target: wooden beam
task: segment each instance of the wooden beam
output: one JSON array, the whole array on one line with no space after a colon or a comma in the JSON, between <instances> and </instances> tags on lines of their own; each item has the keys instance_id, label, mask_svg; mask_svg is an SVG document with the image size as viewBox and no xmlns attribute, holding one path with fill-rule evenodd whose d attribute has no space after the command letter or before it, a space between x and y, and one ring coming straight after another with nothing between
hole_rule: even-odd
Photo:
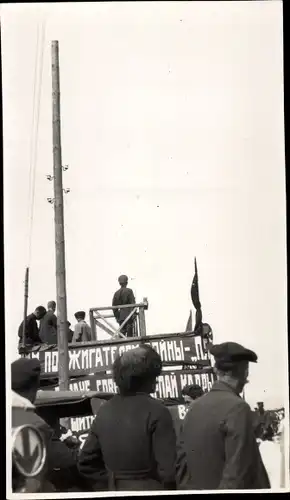
<instances>
[{"instance_id":1,"label":"wooden beam","mask_svg":"<svg viewBox=\"0 0 290 500\"><path fill-rule=\"evenodd\" d=\"M125 319L124 321L120 326L117 331L117 333L119 333L123 327L129 320L137 310L136 306L131 312Z\"/></svg>"},{"instance_id":2,"label":"wooden beam","mask_svg":"<svg viewBox=\"0 0 290 500\"><path fill-rule=\"evenodd\" d=\"M100 319L102 319L107 325L108 326L112 329L115 334L117 333L117 331L115 327L100 314L97 311L96 315L97 313L97 318Z\"/></svg>"},{"instance_id":3,"label":"wooden beam","mask_svg":"<svg viewBox=\"0 0 290 500\"><path fill-rule=\"evenodd\" d=\"M140 336L142 337L146 337L146 326L145 317L145 313L143 308L140 308L139 313L139 322Z\"/></svg>"},{"instance_id":4,"label":"wooden beam","mask_svg":"<svg viewBox=\"0 0 290 500\"><path fill-rule=\"evenodd\" d=\"M92 311L90 309L89 314L90 320L90 324L92 335L92 340L97 340L97 334L95 322L94 316Z\"/></svg>"},{"instance_id":5,"label":"wooden beam","mask_svg":"<svg viewBox=\"0 0 290 500\"><path fill-rule=\"evenodd\" d=\"M125 305L113 306L99 307L91 308L90 311L96 312L100 311L111 310L124 309L132 307L142 308L146 308L148 307L148 303L140 303L136 304L129 304Z\"/></svg>"},{"instance_id":6,"label":"wooden beam","mask_svg":"<svg viewBox=\"0 0 290 500\"><path fill-rule=\"evenodd\" d=\"M115 334L115 332L113 332L108 328L106 326L99 322L99 320L95 319L95 324L96 324L101 328L107 333L111 336L114 336Z\"/></svg>"}]
</instances>

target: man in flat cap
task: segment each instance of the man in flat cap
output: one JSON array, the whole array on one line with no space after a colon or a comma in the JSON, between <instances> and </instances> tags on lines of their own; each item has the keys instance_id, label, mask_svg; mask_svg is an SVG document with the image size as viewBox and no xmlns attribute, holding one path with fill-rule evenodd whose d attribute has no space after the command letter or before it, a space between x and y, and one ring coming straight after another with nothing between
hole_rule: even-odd
<instances>
[{"instance_id":1,"label":"man in flat cap","mask_svg":"<svg viewBox=\"0 0 290 500\"><path fill-rule=\"evenodd\" d=\"M126 275L122 275L117 279L120 285L120 289L115 292L112 303L112 306L118 306L131 304L135 304L135 299L133 291L128 287L128 278ZM131 308L124 308L120 309L114 309L113 312L116 320L120 326L130 314L132 310ZM135 318L131 317L124 326L121 330L121 332L128 337L133 337L133 327L134 319Z\"/></svg>"},{"instance_id":2,"label":"man in flat cap","mask_svg":"<svg viewBox=\"0 0 290 500\"><path fill-rule=\"evenodd\" d=\"M79 311L75 313L75 317L77 321L77 324L75 325L74 332L72 340L72 343L81 342L87 342L92 340L91 330L90 326L86 323L85 318L85 312L83 311Z\"/></svg>"},{"instance_id":3,"label":"man in flat cap","mask_svg":"<svg viewBox=\"0 0 290 500\"><path fill-rule=\"evenodd\" d=\"M254 433L251 410L249 406L240 396L247 381L249 372L249 362L257 362L257 355L253 352L236 343L227 342L222 344L212 346L211 353L215 359L215 368L217 379L210 392L193 402L185 418L178 446L177 481L179 489L206 490L233 490L266 489L270 488L269 479L261 457Z\"/></svg>"},{"instance_id":4,"label":"man in flat cap","mask_svg":"<svg viewBox=\"0 0 290 500\"><path fill-rule=\"evenodd\" d=\"M40 337L43 343L50 345L57 345L57 318L55 314L56 308L56 301L49 301L47 305L47 311L45 315L40 322Z\"/></svg>"}]
</instances>

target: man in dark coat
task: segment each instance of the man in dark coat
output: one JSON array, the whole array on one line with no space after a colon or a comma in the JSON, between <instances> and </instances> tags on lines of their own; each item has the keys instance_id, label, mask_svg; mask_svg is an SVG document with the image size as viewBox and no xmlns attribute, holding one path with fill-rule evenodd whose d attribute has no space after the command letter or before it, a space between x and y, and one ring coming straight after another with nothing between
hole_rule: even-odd
<instances>
[{"instance_id":1,"label":"man in dark coat","mask_svg":"<svg viewBox=\"0 0 290 500\"><path fill-rule=\"evenodd\" d=\"M179 489L200 490L233 490L266 489L271 487L255 438L251 410L249 406L240 396L247 381L249 370L249 362L257 362L257 355L253 352L236 343L228 342L220 345L212 346L211 353L215 358L215 367L218 380L213 386L210 392L197 399L191 406L185 418L178 448L177 481Z\"/></svg>"},{"instance_id":2,"label":"man in dark coat","mask_svg":"<svg viewBox=\"0 0 290 500\"><path fill-rule=\"evenodd\" d=\"M41 320L46 314L46 309L42 306L38 306L33 313L27 316L25 320L25 345L30 347L34 345L42 343L41 339L39 335L39 329L37 324L37 320ZM23 338L23 320L18 328L19 345L21 345Z\"/></svg>"},{"instance_id":3,"label":"man in dark coat","mask_svg":"<svg viewBox=\"0 0 290 500\"><path fill-rule=\"evenodd\" d=\"M67 322L67 335L68 343L71 343L73 338L74 332L70 327L71 327L71 324L68 320Z\"/></svg>"},{"instance_id":4,"label":"man in dark coat","mask_svg":"<svg viewBox=\"0 0 290 500\"><path fill-rule=\"evenodd\" d=\"M37 409L33 408L30 412L13 409L12 421L13 427L15 427L26 424L33 424L42 434L45 441L47 452L47 460L45 478L57 491L79 491L82 486L82 480L78 471L76 453L68 448L64 442L60 441L56 431L57 425L56 420L53 415L49 414L49 410L42 412L43 419L37 413ZM41 367L38 359L34 358L21 358L12 363L11 368L11 380L12 390L17 394L31 403L35 402L37 391L39 388Z\"/></svg>"},{"instance_id":5,"label":"man in dark coat","mask_svg":"<svg viewBox=\"0 0 290 500\"><path fill-rule=\"evenodd\" d=\"M143 491L166 490L175 488L176 437L171 416L165 405L149 395L155 391L156 379L161 374L162 364L161 359L157 352L149 346L144 345L124 353L115 360L113 367L113 375L120 392L109 401L101 406L91 428L87 439L82 449L79 460L79 469L91 490Z\"/></svg>"},{"instance_id":6,"label":"man in dark coat","mask_svg":"<svg viewBox=\"0 0 290 500\"><path fill-rule=\"evenodd\" d=\"M135 304L135 299L133 291L127 287L128 283L128 278L126 275L122 275L117 279L120 285L120 289L115 292L112 303L112 306L118 306L122 305ZM130 314L132 310L131 308L124 308L120 309L114 309L113 312L116 320L120 326ZM132 316L120 331L128 337L133 337L133 327L134 319Z\"/></svg>"},{"instance_id":7,"label":"man in dark coat","mask_svg":"<svg viewBox=\"0 0 290 500\"><path fill-rule=\"evenodd\" d=\"M40 322L40 337L43 343L51 345L57 345L57 318L55 314L56 308L56 301L49 301L47 305L47 311L45 315Z\"/></svg>"}]
</instances>

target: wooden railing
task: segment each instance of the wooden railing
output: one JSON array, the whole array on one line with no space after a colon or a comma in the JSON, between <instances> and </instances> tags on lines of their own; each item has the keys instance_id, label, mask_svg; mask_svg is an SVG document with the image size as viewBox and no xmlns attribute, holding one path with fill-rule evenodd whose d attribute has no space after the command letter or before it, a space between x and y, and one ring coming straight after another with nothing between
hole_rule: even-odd
<instances>
[{"instance_id":1,"label":"wooden railing","mask_svg":"<svg viewBox=\"0 0 290 500\"><path fill-rule=\"evenodd\" d=\"M97 341L97 326L114 338L126 338L126 336L121 332L125 325L133 318L133 333L134 337L146 337L146 331L145 312L148 308L148 302L146 298L144 298L142 303L116 306L108 306L91 308L89 312L90 318L90 323L92 334L92 339ZM114 318L114 310L119 310L121 309L129 309L130 312L121 325L117 328L109 321L110 318ZM103 314L107 311L111 312L108 314Z\"/></svg>"}]
</instances>

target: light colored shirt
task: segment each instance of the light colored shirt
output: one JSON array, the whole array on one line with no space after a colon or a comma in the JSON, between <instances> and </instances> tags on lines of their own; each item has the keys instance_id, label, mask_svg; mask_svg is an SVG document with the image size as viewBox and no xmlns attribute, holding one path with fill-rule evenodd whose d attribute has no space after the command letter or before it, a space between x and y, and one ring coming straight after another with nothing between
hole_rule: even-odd
<instances>
[{"instance_id":1,"label":"light colored shirt","mask_svg":"<svg viewBox=\"0 0 290 500\"><path fill-rule=\"evenodd\" d=\"M260 447L260 452L270 480L271 488L276 490L280 488L281 478L281 452L279 444L273 441L266 440L261 442Z\"/></svg>"},{"instance_id":2,"label":"light colored shirt","mask_svg":"<svg viewBox=\"0 0 290 500\"><path fill-rule=\"evenodd\" d=\"M76 324L74 328L74 332L73 336L72 343L81 342L87 342L92 340L91 331L91 329L85 320L81 320Z\"/></svg>"},{"instance_id":3,"label":"light colored shirt","mask_svg":"<svg viewBox=\"0 0 290 500\"><path fill-rule=\"evenodd\" d=\"M35 409L35 406L27 399L21 396L17 393L13 391L12 392L12 407L15 408L31 409Z\"/></svg>"}]
</instances>

